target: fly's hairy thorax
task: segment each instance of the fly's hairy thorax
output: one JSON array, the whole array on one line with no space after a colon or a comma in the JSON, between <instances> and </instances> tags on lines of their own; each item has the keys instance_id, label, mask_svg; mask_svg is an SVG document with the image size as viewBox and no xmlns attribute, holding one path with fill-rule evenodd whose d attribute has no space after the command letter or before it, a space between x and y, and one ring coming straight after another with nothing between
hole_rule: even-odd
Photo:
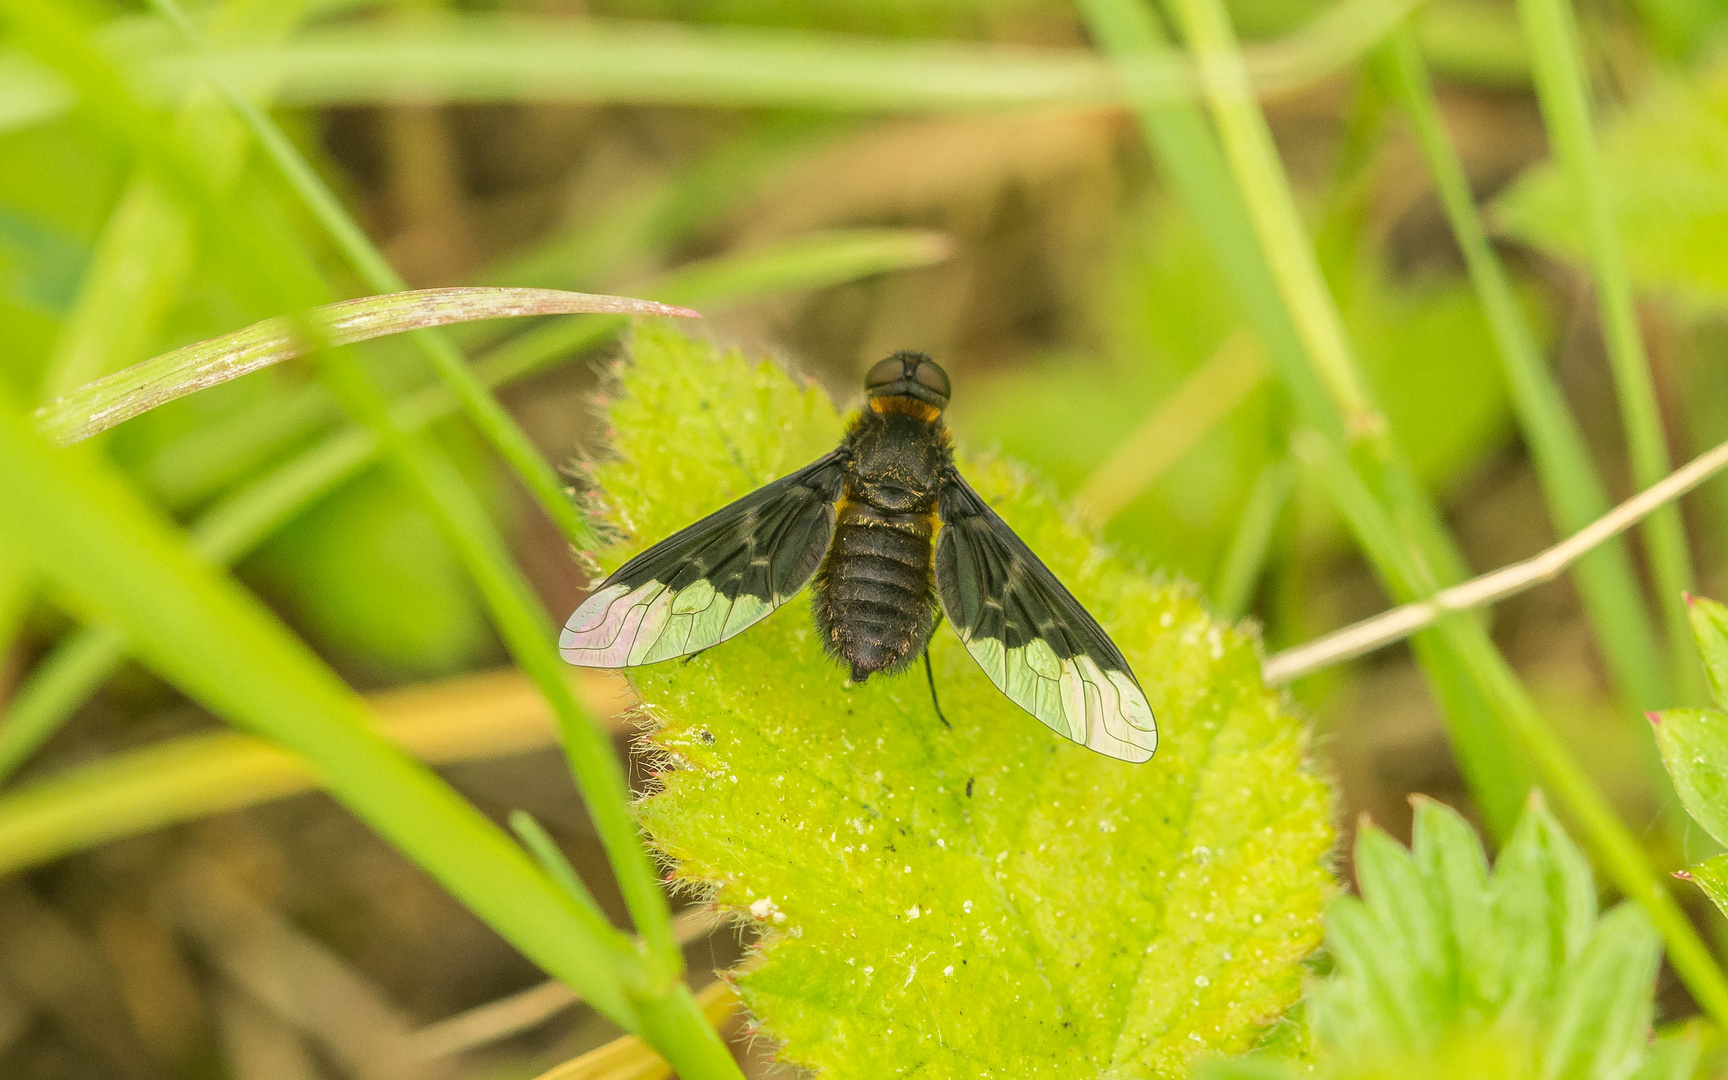
<instances>
[{"instance_id":1,"label":"fly's hairy thorax","mask_svg":"<svg viewBox=\"0 0 1728 1080\"><path fill-rule=\"evenodd\" d=\"M932 557L938 491L952 459L947 434L939 416L914 409L896 410L891 398L887 406L864 411L852 424L843 444L849 455L845 487L829 552L814 582L814 615L826 650L850 668L852 680L859 683L875 672L900 670L919 655L934 629L937 609L934 602Z\"/></svg>"}]
</instances>

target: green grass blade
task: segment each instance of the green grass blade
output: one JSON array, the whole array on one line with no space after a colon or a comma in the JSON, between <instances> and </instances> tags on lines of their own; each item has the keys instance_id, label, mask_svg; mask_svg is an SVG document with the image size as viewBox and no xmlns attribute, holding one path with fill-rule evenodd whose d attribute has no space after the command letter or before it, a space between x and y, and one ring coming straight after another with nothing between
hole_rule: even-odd
<instances>
[{"instance_id":1,"label":"green grass blade","mask_svg":"<svg viewBox=\"0 0 1728 1080\"><path fill-rule=\"evenodd\" d=\"M198 248L194 216L173 198L148 168L137 169L97 238L73 307L55 339L43 381L43 398L59 397L126 364L146 357L174 303L179 300L194 269ZM248 136L237 120L217 107L215 96L206 86L189 87L171 125L176 132L204 148L204 166L215 189L231 191L244 165ZM240 0L214 9L209 31L224 40L273 45L288 35L306 14L301 1Z\"/></svg>"},{"instance_id":2,"label":"green grass blade","mask_svg":"<svg viewBox=\"0 0 1728 1080\"><path fill-rule=\"evenodd\" d=\"M1239 48L1221 0L1174 0L1174 6L1199 63L1220 135L1261 244L1309 356L1334 399L1350 437L1352 463L1338 462L1327 471L1336 497L1354 499L1361 521L1387 512L1387 526L1404 540L1371 552L1407 588L1428 596L1458 568L1433 560L1451 549L1434 507L1397 456L1384 421L1363 389L1350 343L1306 235L1263 114L1244 90ZM1711 1015L1728 1017L1728 981L1651 868L1631 834L1540 717L1514 673L1478 623L1468 618L1448 618L1439 625L1440 635L1493 705L1499 721L1468 733L1470 743L1459 747L1461 759L1492 746L1521 745L1546 781L1585 828L1604 863L1621 888L1644 904L1668 941L1678 970ZM1500 763L1476 759L1475 766L1486 771ZM1355 470L1361 469L1373 482L1363 486ZM1513 760L1504 748L1500 762Z\"/></svg>"},{"instance_id":3,"label":"green grass blade","mask_svg":"<svg viewBox=\"0 0 1728 1080\"><path fill-rule=\"evenodd\" d=\"M108 678L126 655L127 639L123 632L107 627L90 627L71 636L43 659L9 701L0 717L0 782L11 775L83 705L101 682Z\"/></svg>"},{"instance_id":4,"label":"green grass blade","mask_svg":"<svg viewBox=\"0 0 1728 1080\"><path fill-rule=\"evenodd\" d=\"M1273 363L1300 411L1312 423L1329 432L1343 433L1324 391L1305 362L1300 340L1282 303L1214 137L1200 111L1186 102L1171 103L1147 96L1135 96L1134 102L1144 135L1154 151L1165 178L1193 216ZM1122 66L1140 67L1179 54L1168 44L1151 10L1136 0L1079 0L1092 33Z\"/></svg>"},{"instance_id":5,"label":"green grass blade","mask_svg":"<svg viewBox=\"0 0 1728 1080\"><path fill-rule=\"evenodd\" d=\"M1346 426L1309 361L1283 302L1231 173L1203 116L1191 105L1141 101L1137 113L1163 173L1196 220L1295 406L1304 423L1340 445L1346 440ZM1416 641L1417 656L1441 704L1453 742L1470 784L1495 830L1510 828L1528 785L1505 738L1496 736L1488 701L1457 657L1438 638L1424 637ZM1138 64L1172 51L1151 11L1136 0L1083 0L1082 6L1094 35L1122 63ZM1413 599L1416 586L1403 582L1393 567L1409 565L1393 550L1404 551L1394 532L1379 540L1358 534L1397 596ZM1461 578L1460 561L1444 539L1423 534L1428 563ZM1411 515L1434 530L1437 514Z\"/></svg>"},{"instance_id":6,"label":"green grass blade","mask_svg":"<svg viewBox=\"0 0 1728 1080\"><path fill-rule=\"evenodd\" d=\"M1278 522L1288 504L1295 485L1296 471L1293 463L1285 456L1265 466L1255 481L1238 519L1238 524L1209 591L1216 611L1221 617L1232 620L1241 618L1246 612L1269 556ZM5 767L0 759L0 776Z\"/></svg>"},{"instance_id":7,"label":"green grass blade","mask_svg":"<svg viewBox=\"0 0 1728 1080\"><path fill-rule=\"evenodd\" d=\"M1346 430L1356 436L1367 434L1383 424L1364 387L1339 311L1328 292L1262 112L1249 100L1237 100L1245 85L1239 50L1222 6L1202 0L1175 0L1174 5L1199 65L1224 153L1238 186L1275 283L1294 324L1308 358L1341 414Z\"/></svg>"},{"instance_id":8,"label":"green grass blade","mask_svg":"<svg viewBox=\"0 0 1728 1080\"><path fill-rule=\"evenodd\" d=\"M869 112L1114 104L1131 95L1169 101L1193 99L1197 91L1193 66L1176 54L1127 76L1087 52L884 40L800 31L466 15L401 22L360 22L316 28L284 46L219 49L203 55L170 54L139 58L143 83L165 93L207 77L227 82L252 98L269 91L285 103L306 104L454 101L622 102ZM1413 0L1344 0L1289 38L1251 50L1248 63L1255 87L1269 92L1306 85L1356 58L1416 6Z\"/></svg>"},{"instance_id":9,"label":"green grass blade","mask_svg":"<svg viewBox=\"0 0 1728 1080\"><path fill-rule=\"evenodd\" d=\"M1586 97L1587 84L1573 12L1568 0L1518 0L1517 7L1528 39L1539 102L1560 167L1580 198L1586 235L1597 286L1599 317L1619 399L1634 481L1640 489L1656 483L1670 471L1671 464L1620 235L1616 227ZM1669 654L1679 684L1690 699L1702 698L1703 685L1688 653L1689 630L1683 598L1695 578L1679 508L1671 507L1652 515L1643 527L1659 601L1667 623Z\"/></svg>"},{"instance_id":10,"label":"green grass blade","mask_svg":"<svg viewBox=\"0 0 1728 1080\"><path fill-rule=\"evenodd\" d=\"M319 788L322 780L305 759L264 739L219 728L212 731L162 740L49 774L0 794L0 877L16 873L113 840ZM373 702L381 733L423 762L441 764L512 754L550 746L554 734L549 713L534 687L516 673L469 676L380 695ZM614 682L609 704L625 704ZM593 693L606 694L596 680L585 680Z\"/></svg>"},{"instance_id":11,"label":"green grass blade","mask_svg":"<svg viewBox=\"0 0 1728 1080\"><path fill-rule=\"evenodd\" d=\"M1581 433L1537 345L1535 335L1520 308L1508 274L1492 248L1474 202L1466 174L1444 126L1413 31L1407 27L1396 32L1378 57L1381 74L1406 112L1499 347L1512 399L1559 533L1571 534L1608 512L1610 504ZM1638 588L1625 543L1614 541L1601 546L1577 566L1578 585L1598 641L1620 689L1639 711L1657 707L1671 700L1653 620Z\"/></svg>"},{"instance_id":12,"label":"green grass blade","mask_svg":"<svg viewBox=\"0 0 1728 1080\"><path fill-rule=\"evenodd\" d=\"M71 391L38 409L35 418L39 429L62 444L80 441L175 399L311 352L314 348L338 346L428 327L473 320L570 313L628 313L697 317L695 312L649 301L551 290L462 287L398 292L324 305L300 316L272 318L235 332L163 354Z\"/></svg>"},{"instance_id":13,"label":"green grass blade","mask_svg":"<svg viewBox=\"0 0 1728 1080\"><path fill-rule=\"evenodd\" d=\"M526 849L535 857L547 874L579 903L588 908L599 918L605 917L592 894L551 836L531 814L519 809L511 811L507 823Z\"/></svg>"},{"instance_id":14,"label":"green grass blade","mask_svg":"<svg viewBox=\"0 0 1728 1080\"><path fill-rule=\"evenodd\" d=\"M718 306L733 303L748 297L787 291L820 288L886 272L932 265L948 259L954 245L945 234L920 230L890 229L829 230L788 240L748 261L732 258L688 265L658 290L659 295L702 295Z\"/></svg>"},{"instance_id":15,"label":"green grass blade","mask_svg":"<svg viewBox=\"0 0 1728 1080\"><path fill-rule=\"evenodd\" d=\"M558 718L566 750L633 917L650 946L646 966L629 965L625 988L632 1002L653 1004L645 1036L688 1077L737 1077L738 1067L717 1038L657 1040L655 1032L671 1023L667 1015L690 998L677 980L683 961L651 863L638 840L628 804L628 787L616 757L562 677L562 663L551 645L548 618L510 558L504 543L447 457L424 439L403 434L388 413L388 406L363 370L338 348L320 354L324 369L346 405L373 426L412 486L426 501L480 589L505 640L529 676L539 685ZM221 249L260 298L300 308L322 283L279 263L269 235L213 192L193 153L164 133L108 59L92 47L87 27L62 9L20 0L6 0L5 8L29 45L82 88L105 133L146 155L190 199L224 243ZM450 349L461 378L471 378ZM483 388L477 393L497 408Z\"/></svg>"},{"instance_id":16,"label":"green grass blade","mask_svg":"<svg viewBox=\"0 0 1728 1080\"><path fill-rule=\"evenodd\" d=\"M14 511L0 517L0 538L27 557L86 617L125 629L149 664L213 711L303 756L342 802L436 878L526 955L585 993L606 1015L630 1026L633 1015L617 978L617 947L501 832L434 775L373 732L366 705L252 597L193 553L133 492L87 453L53 452L8 403L0 402L0 500Z\"/></svg>"},{"instance_id":17,"label":"green grass blade","mask_svg":"<svg viewBox=\"0 0 1728 1080\"><path fill-rule=\"evenodd\" d=\"M423 434L407 430L390 413L387 400L365 370L351 358L335 351L323 355L323 373L345 408L377 434L387 455L431 510L485 598L508 649L527 675L540 686L558 719L565 751L637 928L671 972L681 971L682 957L671 928L669 908L630 813L630 788L609 740L564 679L564 666L554 647L550 628L554 623L533 592L477 498L446 455Z\"/></svg>"}]
</instances>

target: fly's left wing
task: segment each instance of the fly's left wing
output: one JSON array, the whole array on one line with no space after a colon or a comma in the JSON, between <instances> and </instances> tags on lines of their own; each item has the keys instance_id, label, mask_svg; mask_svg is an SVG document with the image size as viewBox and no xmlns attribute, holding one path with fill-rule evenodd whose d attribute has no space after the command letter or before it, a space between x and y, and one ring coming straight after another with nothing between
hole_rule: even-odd
<instances>
[{"instance_id":1,"label":"fly's left wing","mask_svg":"<svg viewBox=\"0 0 1728 1080\"><path fill-rule=\"evenodd\" d=\"M1100 626L1011 529L955 471L949 470L939 497L940 528L936 540L934 578L944 611L977 662L1008 697L1057 732L1096 751L1128 762L1149 760L1156 748L1157 732L1152 711L1125 659Z\"/></svg>"},{"instance_id":2,"label":"fly's left wing","mask_svg":"<svg viewBox=\"0 0 1728 1080\"><path fill-rule=\"evenodd\" d=\"M640 665L693 653L725 641L760 620L804 587L823 560L834 532L838 503L844 487L842 452L837 450L796 472L752 492L637 555L609 577L572 613L560 637L563 659L579 667L614 668Z\"/></svg>"}]
</instances>

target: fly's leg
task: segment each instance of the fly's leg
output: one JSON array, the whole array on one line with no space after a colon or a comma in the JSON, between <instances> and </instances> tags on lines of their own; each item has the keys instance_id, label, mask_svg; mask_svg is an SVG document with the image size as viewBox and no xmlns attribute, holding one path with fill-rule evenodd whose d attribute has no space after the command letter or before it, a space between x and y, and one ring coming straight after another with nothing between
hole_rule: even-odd
<instances>
[{"instance_id":1,"label":"fly's leg","mask_svg":"<svg viewBox=\"0 0 1728 1080\"><path fill-rule=\"evenodd\" d=\"M952 726L942 712L937 694L929 652L928 643L922 653L934 710L939 721L948 729L952 731Z\"/></svg>"}]
</instances>

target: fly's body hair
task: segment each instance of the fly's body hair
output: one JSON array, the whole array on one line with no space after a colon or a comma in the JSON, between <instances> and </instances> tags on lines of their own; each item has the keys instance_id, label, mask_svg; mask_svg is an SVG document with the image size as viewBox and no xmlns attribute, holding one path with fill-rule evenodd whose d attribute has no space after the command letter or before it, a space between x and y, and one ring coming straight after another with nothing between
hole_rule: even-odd
<instances>
[{"instance_id":1,"label":"fly's body hair","mask_svg":"<svg viewBox=\"0 0 1728 1080\"><path fill-rule=\"evenodd\" d=\"M938 412L910 399L886 398L854 419L843 442L846 485L830 549L813 583L813 613L824 649L848 669L855 684L878 672L895 673L912 663L927 645L939 618L933 579L933 542L937 525L935 514L942 477L953 459L947 434Z\"/></svg>"}]
</instances>

